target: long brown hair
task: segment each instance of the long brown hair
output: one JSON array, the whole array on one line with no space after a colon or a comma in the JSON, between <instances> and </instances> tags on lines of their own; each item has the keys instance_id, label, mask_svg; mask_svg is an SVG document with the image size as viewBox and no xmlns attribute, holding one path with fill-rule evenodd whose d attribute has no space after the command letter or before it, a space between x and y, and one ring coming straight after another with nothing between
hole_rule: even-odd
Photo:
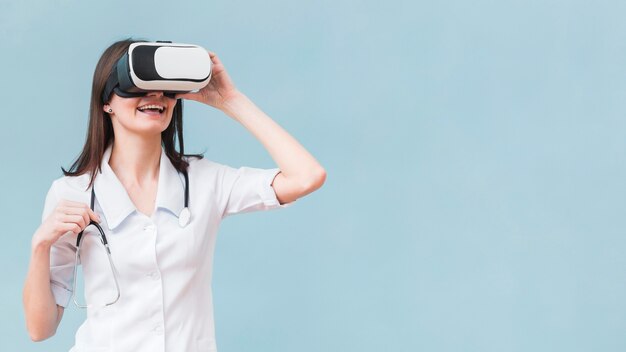
<instances>
[{"instance_id":1,"label":"long brown hair","mask_svg":"<svg viewBox=\"0 0 626 352\"><path fill-rule=\"evenodd\" d=\"M89 124L85 144L81 153L68 170L61 168L65 176L78 176L90 172L90 180L88 188L92 186L96 175L100 170L103 155L107 147L114 139L114 131L110 117L103 109L102 95L106 82L116 63L126 52L131 44L140 41L139 40L128 39L116 42L107 48L100 58L96 66L93 77L89 114ZM182 114L183 108L182 99L179 99L174 107L172 119L169 125L161 134L161 140L167 156L175 168L180 172L186 172L189 163L182 157L192 157L203 158L201 154L184 155L183 128ZM178 140L179 150L175 148L176 139Z\"/></svg>"}]
</instances>

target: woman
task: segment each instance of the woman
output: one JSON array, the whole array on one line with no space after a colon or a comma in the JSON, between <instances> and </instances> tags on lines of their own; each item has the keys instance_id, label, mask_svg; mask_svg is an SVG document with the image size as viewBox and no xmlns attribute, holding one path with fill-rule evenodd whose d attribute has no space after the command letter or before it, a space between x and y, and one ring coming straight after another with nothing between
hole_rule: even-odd
<instances>
[{"instance_id":1,"label":"woman","mask_svg":"<svg viewBox=\"0 0 626 352\"><path fill-rule=\"evenodd\" d=\"M167 96L157 90L140 97L124 98L112 93L107 99L102 97L106 82L119 58L124 55L133 41L125 40L113 44L104 52L97 65L93 78L88 136L83 151L64 177L54 181L46 198L41 225L33 235L31 259L23 296L28 331L33 340L40 341L53 335L72 296L77 235L85 230L80 247L80 261L83 268L87 317L77 332L74 351L216 351L211 292L212 260L216 235L221 219L232 214L283 207L321 187L325 180L325 170L299 143L237 90L218 57L213 53L209 54L213 65L210 83L198 92ZM209 161L198 155L185 155L182 132L182 99L194 100L219 109L249 130L265 147L280 168L266 170L244 167L237 169ZM94 226L87 227L91 221L98 223L106 233L114 269L110 265ZM190 221L183 221L187 186L189 190ZM179 151L173 147L177 138ZM188 185L183 181L188 175Z\"/></svg>"}]
</instances>

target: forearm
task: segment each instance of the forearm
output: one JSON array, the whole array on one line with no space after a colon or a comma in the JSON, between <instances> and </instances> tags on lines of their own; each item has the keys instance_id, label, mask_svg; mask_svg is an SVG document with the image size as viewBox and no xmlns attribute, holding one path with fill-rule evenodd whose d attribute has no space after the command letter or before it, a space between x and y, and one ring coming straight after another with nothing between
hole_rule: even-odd
<instances>
[{"instance_id":1,"label":"forearm","mask_svg":"<svg viewBox=\"0 0 626 352\"><path fill-rule=\"evenodd\" d=\"M249 99L244 95L239 93L236 97L225 103L223 111L229 116L240 123L260 141L277 164L284 176L294 182L297 182L304 185L314 183L324 174L323 168L313 156L294 138L260 109Z\"/></svg>"},{"instance_id":2,"label":"forearm","mask_svg":"<svg viewBox=\"0 0 626 352\"><path fill-rule=\"evenodd\" d=\"M31 338L36 341L43 340L55 334L59 320L59 309L53 296L50 284L50 246L47 244L37 243L33 243L31 253L31 258L23 293L23 301L26 318L27 328Z\"/></svg>"}]
</instances>

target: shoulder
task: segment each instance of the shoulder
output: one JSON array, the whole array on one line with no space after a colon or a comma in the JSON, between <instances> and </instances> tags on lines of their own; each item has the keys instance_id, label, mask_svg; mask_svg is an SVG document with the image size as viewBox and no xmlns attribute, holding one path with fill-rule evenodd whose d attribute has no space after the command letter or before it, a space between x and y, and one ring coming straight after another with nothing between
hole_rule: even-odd
<instances>
[{"instance_id":1,"label":"shoulder","mask_svg":"<svg viewBox=\"0 0 626 352\"><path fill-rule=\"evenodd\" d=\"M202 185L203 188L207 188L211 191L218 192L223 189L230 189L237 180L241 178L242 175L247 175L249 170L255 170L247 167L235 167L225 164L204 158L200 159L196 158L191 158L188 160L189 164L188 173L191 183L197 185Z\"/></svg>"},{"instance_id":2,"label":"shoulder","mask_svg":"<svg viewBox=\"0 0 626 352\"><path fill-rule=\"evenodd\" d=\"M90 174L86 173L78 176L63 176L53 180L49 192L53 193L58 199L64 199L76 201L82 201L84 202L89 193Z\"/></svg>"},{"instance_id":3,"label":"shoulder","mask_svg":"<svg viewBox=\"0 0 626 352\"><path fill-rule=\"evenodd\" d=\"M212 177L225 181L229 180L232 181L242 177L257 177L263 180L269 177L273 179L280 170L277 168L259 168L247 166L243 166L235 167L204 158L188 158L187 160L189 164L188 172L191 177L201 177L205 179Z\"/></svg>"},{"instance_id":4,"label":"shoulder","mask_svg":"<svg viewBox=\"0 0 626 352\"><path fill-rule=\"evenodd\" d=\"M193 157L189 157L185 159L189 164L188 172L191 177L218 177L228 171L234 169L227 165L223 164L210 160L205 157L201 158Z\"/></svg>"}]
</instances>

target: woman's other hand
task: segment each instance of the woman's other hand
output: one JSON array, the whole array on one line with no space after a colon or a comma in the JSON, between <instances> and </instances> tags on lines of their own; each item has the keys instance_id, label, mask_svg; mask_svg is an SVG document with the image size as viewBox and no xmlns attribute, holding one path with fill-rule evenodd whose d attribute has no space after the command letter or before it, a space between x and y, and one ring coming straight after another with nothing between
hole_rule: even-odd
<instances>
[{"instance_id":1,"label":"woman's other hand","mask_svg":"<svg viewBox=\"0 0 626 352\"><path fill-rule=\"evenodd\" d=\"M239 95L239 94L225 68L216 54L212 52L208 52L212 63L212 75L209 84L197 92L191 93L178 94L177 98L193 100L209 105L220 110L224 110L225 103L229 100Z\"/></svg>"}]
</instances>

